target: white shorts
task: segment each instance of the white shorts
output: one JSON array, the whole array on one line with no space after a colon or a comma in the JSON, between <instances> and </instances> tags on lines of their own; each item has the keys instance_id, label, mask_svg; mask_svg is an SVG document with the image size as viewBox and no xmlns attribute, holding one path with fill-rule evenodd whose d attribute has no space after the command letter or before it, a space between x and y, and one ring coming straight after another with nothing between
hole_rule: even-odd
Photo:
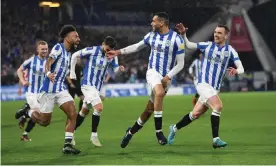
<instances>
[{"instance_id":1,"label":"white shorts","mask_svg":"<svg viewBox=\"0 0 276 166\"><path fill-rule=\"evenodd\" d=\"M208 106L207 101L210 97L217 95L219 92L220 91L216 90L210 85L206 83L198 83L196 87L197 91L200 96L198 100L199 102Z\"/></svg>"},{"instance_id":2,"label":"white shorts","mask_svg":"<svg viewBox=\"0 0 276 166\"><path fill-rule=\"evenodd\" d=\"M48 93L44 92L39 94L38 99L38 100L40 104L40 111L43 113L49 113L53 112L54 106L56 103L59 107L63 104L70 101L74 101L72 97L67 90L56 93Z\"/></svg>"},{"instance_id":3,"label":"white shorts","mask_svg":"<svg viewBox=\"0 0 276 166\"><path fill-rule=\"evenodd\" d=\"M81 87L81 89L84 95L84 106L89 109L90 109L96 105L102 103L100 96L100 92L93 86L89 86L85 85Z\"/></svg>"},{"instance_id":4,"label":"white shorts","mask_svg":"<svg viewBox=\"0 0 276 166\"><path fill-rule=\"evenodd\" d=\"M155 70L153 69L148 69L146 75L147 82L150 87L151 90L150 99L153 103L154 101L154 95L153 91L156 85L161 84L162 84L161 81L163 78L163 76ZM171 84L171 81L167 87L166 86L165 92L167 92Z\"/></svg>"},{"instance_id":5,"label":"white shorts","mask_svg":"<svg viewBox=\"0 0 276 166\"><path fill-rule=\"evenodd\" d=\"M40 108L40 104L38 102L38 94L32 93L28 93L27 91L26 96L27 103L29 104L29 105L31 109L39 109Z\"/></svg>"}]
</instances>

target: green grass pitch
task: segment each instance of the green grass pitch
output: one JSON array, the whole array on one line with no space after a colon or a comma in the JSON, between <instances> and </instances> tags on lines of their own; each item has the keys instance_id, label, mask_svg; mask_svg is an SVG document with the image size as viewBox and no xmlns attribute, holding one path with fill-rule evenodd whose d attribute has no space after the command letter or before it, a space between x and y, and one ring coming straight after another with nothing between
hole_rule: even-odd
<instances>
[{"instance_id":1,"label":"green grass pitch","mask_svg":"<svg viewBox=\"0 0 276 166\"><path fill-rule=\"evenodd\" d=\"M27 165L34 164L38 165L47 164L77 165L82 164L114 164L121 165L126 164L130 165L145 164L181 164L185 165L192 164L201 164L212 165L221 164L225 165L234 164L242 165L247 164L255 165L276 164L276 92L268 93L224 93L220 95L224 105L224 107L221 118L220 137L229 144L226 148L214 150L211 145L212 141L210 122L210 110L198 120L177 133L175 144L173 145L160 146L156 141L153 118L148 121L142 130L135 135L126 149L120 149L120 142L125 133L126 128L133 125L144 108L149 97L112 98L108 99L104 102L104 111L102 115L98 133L104 147L100 148L93 147L89 140L91 133L91 113L86 119L84 123L75 134L77 146L83 152L78 156L65 156L60 152L63 146L64 138L65 115L61 110L55 108L51 125L45 128L37 125L29 135L32 139L32 142L23 142L19 140L23 130L18 129L17 122L14 118L15 111L23 105L24 101L1 102L1 158L2 164L11 164L16 165L23 164ZM192 109L191 100L192 96L167 96L164 101L163 128L165 135L168 135L168 127L179 120Z\"/></svg>"}]
</instances>

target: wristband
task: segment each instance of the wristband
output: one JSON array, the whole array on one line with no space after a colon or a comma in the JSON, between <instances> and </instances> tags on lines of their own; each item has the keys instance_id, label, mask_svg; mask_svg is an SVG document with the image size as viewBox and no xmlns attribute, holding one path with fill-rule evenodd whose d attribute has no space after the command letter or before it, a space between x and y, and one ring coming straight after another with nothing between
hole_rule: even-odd
<instances>
[{"instance_id":1,"label":"wristband","mask_svg":"<svg viewBox=\"0 0 276 166\"><path fill-rule=\"evenodd\" d=\"M52 72L48 71L46 75L48 78L49 74L52 74L50 73Z\"/></svg>"}]
</instances>

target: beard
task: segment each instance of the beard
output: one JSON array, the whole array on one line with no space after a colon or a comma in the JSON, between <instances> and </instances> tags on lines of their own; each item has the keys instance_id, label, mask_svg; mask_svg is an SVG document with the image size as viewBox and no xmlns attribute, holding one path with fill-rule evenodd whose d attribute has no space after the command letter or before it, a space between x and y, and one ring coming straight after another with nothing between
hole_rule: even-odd
<instances>
[{"instance_id":1,"label":"beard","mask_svg":"<svg viewBox=\"0 0 276 166\"><path fill-rule=\"evenodd\" d=\"M153 32L160 32L160 27L155 27L153 30Z\"/></svg>"},{"instance_id":2,"label":"beard","mask_svg":"<svg viewBox=\"0 0 276 166\"><path fill-rule=\"evenodd\" d=\"M69 51L72 52L72 53L77 51L78 46L79 45L74 42L71 42L71 46Z\"/></svg>"}]
</instances>

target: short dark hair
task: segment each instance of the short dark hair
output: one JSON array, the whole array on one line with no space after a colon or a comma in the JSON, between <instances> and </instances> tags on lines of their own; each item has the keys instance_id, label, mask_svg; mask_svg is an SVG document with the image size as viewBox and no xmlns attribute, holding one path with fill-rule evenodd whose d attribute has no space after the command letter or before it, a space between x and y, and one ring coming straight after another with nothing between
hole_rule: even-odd
<instances>
[{"instance_id":1,"label":"short dark hair","mask_svg":"<svg viewBox=\"0 0 276 166\"><path fill-rule=\"evenodd\" d=\"M67 34L71 32L76 31L76 28L72 25L64 25L61 30L59 34L60 38L64 39L67 35Z\"/></svg>"},{"instance_id":2,"label":"short dark hair","mask_svg":"<svg viewBox=\"0 0 276 166\"><path fill-rule=\"evenodd\" d=\"M162 19L163 19L163 20L167 26L168 24L169 26L169 17L167 13L163 12L159 12L157 13L153 16L157 16Z\"/></svg>"},{"instance_id":3,"label":"short dark hair","mask_svg":"<svg viewBox=\"0 0 276 166\"><path fill-rule=\"evenodd\" d=\"M227 35L230 31L230 30L228 26L226 25L220 25L222 24L218 25L217 27L224 28Z\"/></svg>"},{"instance_id":4,"label":"short dark hair","mask_svg":"<svg viewBox=\"0 0 276 166\"><path fill-rule=\"evenodd\" d=\"M116 44L116 40L112 37L111 36L107 36L104 40L104 43L110 47L111 48L115 48Z\"/></svg>"}]
</instances>

